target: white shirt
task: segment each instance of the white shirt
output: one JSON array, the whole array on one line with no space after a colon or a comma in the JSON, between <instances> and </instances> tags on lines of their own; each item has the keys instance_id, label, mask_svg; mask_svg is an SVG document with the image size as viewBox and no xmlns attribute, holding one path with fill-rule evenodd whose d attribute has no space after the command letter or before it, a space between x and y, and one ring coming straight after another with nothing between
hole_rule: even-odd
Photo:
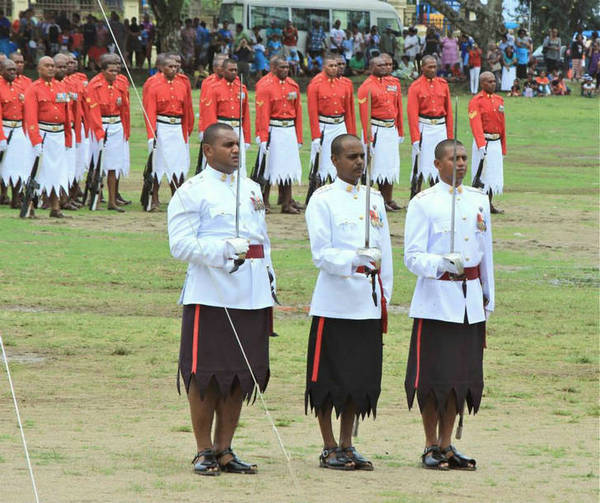
<instances>
[{"instance_id":1,"label":"white shirt","mask_svg":"<svg viewBox=\"0 0 600 503\"><path fill-rule=\"evenodd\" d=\"M456 199L455 222L455 252L462 254L465 267L480 267L480 279L466 280L467 292L465 299L462 288L462 281L439 280L443 273L443 255L450 252L450 238L452 193L449 185L441 181L434 186L418 194L409 204L406 217L404 262L407 268L418 277L409 313L409 317L431 319L460 323L464 322L465 310L470 324L485 321L483 296L489 300L485 310L494 311L494 282L490 207L487 195L478 189L464 186L459 187Z\"/></svg>"},{"instance_id":2,"label":"white shirt","mask_svg":"<svg viewBox=\"0 0 600 503\"><path fill-rule=\"evenodd\" d=\"M404 45L405 49L405 54L407 54L410 58L414 58L419 52L420 47L419 38L417 35L408 35L405 39Z\"/></svg>"},{"instance_id":3,"label":"white shirt","mask_svg":"<svg viewBox=\"0 0 600 503\"><path fill-rule=\"evenodd\" d=\"M175 258L189 263L185 281L179 302L184 305L199 304L240 309L260 309L273 305L267 267L272 268L263 201L259 185L244 176L240 181L240 208L239 221L240 237L248 239L251 244L263 244L265 259L247 259L236 272L229 274L233 264L228 257L225 240L235 236L236 174L227 175L207 166L201 173L187 180L175 193L168 206L168 227L170 250Z\"/></svg>"},{"instance_id":4,"label":"white shirt","mask_svg":"<svg viewBox=\"0 0 600 503\"><path fill-rule=\"evenodd\" d=\"M311 247L313 262L320 270L311 301L310 315L346 319L379 319L381 315L380 287L376 282L377 306L373 303L371 278L362 273L357 273L353 263L357 249L365 246L365 221L366 191L364 186L353 186L336 177L332 184L321 187L312 196L306 210L306 219ZM389 304L391 298L393 282L391 243L383 198L377 190L371 190L371 211L370 246L380 249L382 253L381 276L385 298Z\"/></svg>"},{"instance_id":5,"label":"white shirt","mask_svg":"<svg viewBox=\"0 0 600 503\"><path fill-rule=\"evenodd\" d=\"M342 41L346 38L344 30L340 29L332 28L330 32L330 36L333 41L334 42L330 41L330 49L336 49L341 47L341 45Z\"/></svg>"}]
</instances>

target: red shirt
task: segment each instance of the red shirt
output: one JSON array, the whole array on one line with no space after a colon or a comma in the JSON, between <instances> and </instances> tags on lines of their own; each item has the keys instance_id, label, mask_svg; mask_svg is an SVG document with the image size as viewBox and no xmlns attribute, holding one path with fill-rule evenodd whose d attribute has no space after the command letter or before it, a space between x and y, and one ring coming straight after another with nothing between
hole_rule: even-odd
<instances>
[{"instance_id":1,"label":"red shirt","mask_svg":"<svg viewBox=\"0 0 600 503\"><path fill-rule=\"evenodd\" d=\"M337 78L329 78L323 73L316 76L308 86L307 93L308 108L311 131L311 136L313 140L319 138L321 134L319 126L319 115L334 116L343 115L345 120L346 128L349 134L356 134L356 125L352 93L347 83Z\"/></svg>"},{"instance_id":2,"label":"red shirt","mask_svg":"<svg viewBox=\"0 0 600 503\"><path fill-rule=\"evenodd\" d=\"M261 141L268 141L269 121L271 118L295 120L295 128L298 143L302 144L302 107L301 102L300 89L297 83L289 77L282 81L270 72L267 77L256 90L256 133L260 138Z\"/></svg>"},{"instance_id":3,"label":"red shirt","mask_svg":"<svg viewBox=\"0 0 600 503\"><path fill-rule=\"evenodd\" d=\"M76 143L81 143L81 128L83 113L84 89L82 82L69 76L68 76L63 79L63 80L70 98L69 106L70 110L70 114L72 122L72 126L75 132L75 139Z\"/></svg>"},{"instance_id":4,"label":"red shirt","mask_svg":"<svg viewBox=\"0 0 600 503\"><path fill-rule=\"evenodd\" d=\"M60 124L64 125L65 143L67 147L72 147L71 121L69 106L69 95L63 82L59 82L54 79L48 82L42 79L38 79L31 84L25 93L24 112L24 118L27 134L31 142L34 146L42 142L43 139L40 133L38 121L54 124Z\"/></svg>"},{"instance_id":5,"label":"red shirt","mask_svg":"<svg viewBox=\"0 0 600 503\"><path fill-rule=\"evenodd\" d=\"M198 124L198 131L202 132L207 128L203 123L203 93L203 89L205 96L208 92L208 89L215 83L221 79L216 73L212 73L207 77L203 80L199 95Z\"/></svg>"},{"instance_id":6,"label":"red shirt","mask_svg":"<svg viewBox=\"0 0 600 503\"><path fill-rule=\"evenodd\" d=\"M125 140L128 140L130 135L130 123L129 100L128 90L123 88L123 83L121 83L116 78L113 84L109 84L104 75L100 73L91 80L86 89L86 103L89 110L89 124L97 139L102 139L104 136L104 127L102 123L102 116L114 116L119 115L122 122Z\"/></svg>"},{"instance_id":7,"label":"red shirt","mask_svg":"<svg viewBox=\"0 0 600 503\"><path fill-rule=\"evenodd\" d=\"M297 28L293 27L285 28L283 30L283 44L287 46L296 47L298 40L298 32Z\"/></svg>"},{"instance_id":8,"label":"red shirt","mask_svg":"<svg viewBox=\"0 0 600 503\"><path fill-rule=\"evenodd\" d=\"M15 82L19 84L22 89L25 90L32 84L32 80L28 77L24 75L17 75Z\"/></svg>"},{"instance_id":9,"label":"red shirt","mask_svg":"<svg viewBox=\"0 0 600 503\"><path fill-rule=\"evenodd\" d=\"M440 117L445 116L446 122L447 135L448 139L453 139L453 118L449 87L447 83L444 79L436 77L429 79L422 75L412 83L408 90L407 107L407 113L409 124L412 143L420 140L419 121L419 115L431 117Z\"/></svg>"},{"instance_id":10,"label":"red shirt","mask_svg":"<svg viewBox=\"0 0 600 503\"><path fill-rule=\"evenodd\" d=\"M24 96L24 91L17 82L15 78L14 82L9 82L3 78L0 78L0 114L3 120L23 120ZM5 139L1 133L0 134L0 139Z\"/></svg>"},{"instance_id":11,"label":"red shirt","mask_svg":"<svg viewBox=\"0 0 600 503\"><path fill-rule=\"evenodd\" d=\"M503 154L506 154L506 138L505 125L504 102L503 98L496 94L491 94L481 91L472 98L469 104L468 114L473 137L479 149L487 144L483 133L500 134Z\"/></svg>"},{"instance_id":12,"label":"red shirt","mask_svg":"<svg viewBox=\"0 0 600 503\"><path fill-rule=\"evenodd\" d=\"M481 56L482 52L480 48L477 48L469 50L469 66L474 67L481 67Z\"/></svg>"},{"instance_id":13,"label":"red shirt","mask_svg":"<svg viewBox=\"0 0 600 503\"><path fill-rule=\"evenodd\" d=\"M240 80L237 78L231 83L224 78L212 84L202 96L202 114L203 126L205 128L217 122L219 117L231 119L239 119L240 113ZM242 120L242 125L245 143L251 143L250 115L247 90L245 85L242 86L242 105L243 109Z\"/></svg>"},{"instance_id":14,"label":"red shirt","mask_svg":"<svg viewBox=\"0 0 600 503\"><path fill-rule=\"evenodd\" d=\"M189 117L189 111L193 114L191 95L182 79L175 77L170 81L161 73L146 90L143 97L144 107L148 116L149 122L146 119L146 126L148 139L153 139L157 126L157 115L177 116L182 118L181 126L184 138L186 141L190 132ZM193 130L193 123L190 129Z\"/></svg>"},{"instance_id":15,"label":"red shirt","mask_svg":"<svg viewBox=\"0 0 600 503\"><path fill-rule=\"evenodd\" d=\"M193 131L194 121L195 120L194 113L192 105L192 90L190 81L188 77L183 73L179 73L174 77L185 85L188 99L189 105L184 108L184 112L187 116L186 119L187 133L186 138L190 136Z\"/></svg>"},{"instance_id":16,"label":"red shirt","mask_svg":"<svg viewBox=\"0 0 600 503\"><path fill-rule=\"evenodd\" d=\"M399 136L403 136L402 97L400 81L394 77L386 76L381 78L371 75L363 82L358 91L359 112L363 131L363 140L366 140L366 132L371 118L382 119L394 119ZM369 91L371 94L371 117L368 117L368 97Z\"/></svg>"}]
</instances>

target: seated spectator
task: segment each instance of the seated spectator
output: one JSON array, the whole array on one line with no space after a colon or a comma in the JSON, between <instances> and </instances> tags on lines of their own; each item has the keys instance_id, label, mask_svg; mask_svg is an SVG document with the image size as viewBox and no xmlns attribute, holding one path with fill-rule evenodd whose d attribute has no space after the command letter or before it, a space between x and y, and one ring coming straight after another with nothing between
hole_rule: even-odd
<instances>
[{"instance_id":1,"label":"seated spectator","mask_svg":"<svg viewBox=\"0 0 600 503\"><path fill-rule=\"evenodd\" d=\"M551 94L550 85L549 87L550 82L547 76L545 71L541 71L540 75L534 79L537 85L538 95L542 96L546 96Z\"/></svg>"},{"instance_id":2,"label":"seated spectator","mask_svg":"<svg viewBox=\"0 0 600 503\"><path fill-rule=\"evenodd\" d=\"M322 71L323 58L322 57L322 51L311 51L308 56L306 65L308 72L314 75Z\"/></svg>"},{"instance_id":3,"label":"seated spectator","mask_svg":"<svg viewBox=\"0 0 600 503\"><path fill-rule=\"evenodd\" d=\"M526 82L523 94L525 97L532 98L536 96L537 94L537 84L533 76L530 76Z\"/></svg>"},{"instance_id":4,"label":"seated spectator","mask_svg":"<svg viewBox=\"0 0 600 503\"><path fill-rule=\"evenodd\" d=\"M550 85L551 89L552 95L556 95L563 96L568 95L572 92L566 85L564 81L562 73L559 72L557 78L552 80Z\"/></svg>"},{"instance_id":5,"label":"seated spectator","mask_svg":"<svg viewBox=\"0 0 600 503\"><path fill-rule=\"evenodd\" d=\"M300 59L297 50L292 49L288 57L286 58L289 65L290 71L290 76L295 76L299 74L300 68Z\"/></svg>"},{"instance_id":6,"label":"seated spectator","mask_svg":"<svg viewBox=\"0 0 600 503\"><path fill-rule=\"evenodd\" d=\"M462 82L466 81L466 77L461 70L460 66L460 62L456 62L452 67L450 70L450 74L449 77L450 81L455 82Z\"/></svg>"},{"instance_id":7,"label":"seated spectator","mask_svg":"<svg viewBox=\"0 0 600 503\"><path fill-rule=\"evenodd\" d=\"M367 60L368 61L369 61L374 58L380 56L381 53L378 45L378 41L379 40L374 37L370 37L366 52Z\"/></svg>"},{"instance_id":8,"label":"seated spectator","mask_svg":"<svg viewBox=\"0 0 600 503\"><path fill-rule=\"evenodd\" d=\"M515 79L508 96L513 97L520 97L522 94L521 87L519 79Z\"/></svg>"},{"instance_id":9,"label":"seated spectator","mask_svg":"<svg viewBox=\"0 0 600 503\"><path fill-rule=\"evenodd\" d=\"M274 32L273 34L267 43L267 54L269 59L276 55L279 55L282 51L282 44L280 39L280 35Z\"/></svg>"},{"instance_id":10,"label":"seated spectator","mask_svg":"<svg viewBox=\"0 0 600 503\"><path fill-rule=\"evenodd\" d=\"M365 73L366 67L366 61L362 52L357 50L356 54L355 52L349 61L348 68L352 75L361 75Z\"/></svg>"},{"instance_id":11,"label":"seated spectator","mask_svg":"<svg viewBox=\"0 0 600 503\"><path fill-rule=\"evenodd\" d=\"M193 89L200 89L204 79L210 75L203 64L199 64L195 70L193 76Z\"/></svg>"},{"instance_id":12,"label":"seated spectator","mask_svg":"<svg viewBox=\"0 0 600 503\"><path fill-rule=\"evenodd\" d=\"M588 74L583 75L583 82L581 88L581 95L585 97L592 98L594 97L595 86L592 77Z\"/></svg>"},{"instance_id":13,"label":"seated spectator","mask_svg":"<svg viewBox=\"0 0 600 503\"><path fill-rule=\"evenodd\" d=\"M411 60L409 56L406 53L401 59L397 69L391 74L398 78L405 80L413 80L418 78L419 74L416 69L415 62Z\"/></svg>"}]
</instances>

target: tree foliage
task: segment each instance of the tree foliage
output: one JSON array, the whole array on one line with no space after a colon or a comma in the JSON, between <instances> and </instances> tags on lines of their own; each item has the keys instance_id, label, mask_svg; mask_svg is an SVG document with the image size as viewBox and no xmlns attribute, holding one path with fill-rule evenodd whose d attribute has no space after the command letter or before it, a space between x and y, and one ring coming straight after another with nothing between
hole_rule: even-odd
<instances>
[{"instance_id":1,"label":"tree foliage","mask_svg":"<svg viewBox=\"0 0 600 503\"><path fill-rule=\"evenodd\" d=\"M531 0L532 22L532 35L536 42L541 43L549 28L557 28L562 39L569 40L574 32L580 28L586 30L595 30L600 29L600 13L597 0ZM517 12L524 20L529 20L529 0L520 0Z\"/></svg>"},{"instance_id":2,"label":"tree foliage","mask_svg":"<svg viewBox=\"0 0 600 503\"><path fill-rule=\"evenodd\" d=\"M180 52L181 47L181 39L179 33L179 23L181 16L184 0L148 0L154 14L156 21L156 28L159 41L159 52L174 51Z\"/></svg>"},{"instance_id":3,"label":"tree foliage","mask_svg":"<svg viewBox=\"0 0 600 503\"><path fill-rule=\"evenodd\" d=\"M486 0L485 5L479 0L456 0L456 3L460 5L460 9L456 10L447 4L445 0L428 0L429 4L445 16L454 29L458 29L462 32L472 37L479 45L483 49L484 54L489 42L496 42L505 31L504 23L502 14L503 6L502 0ZM470 19L469 13L475 14L475 20Z\"/></svg>"}]
</instances>

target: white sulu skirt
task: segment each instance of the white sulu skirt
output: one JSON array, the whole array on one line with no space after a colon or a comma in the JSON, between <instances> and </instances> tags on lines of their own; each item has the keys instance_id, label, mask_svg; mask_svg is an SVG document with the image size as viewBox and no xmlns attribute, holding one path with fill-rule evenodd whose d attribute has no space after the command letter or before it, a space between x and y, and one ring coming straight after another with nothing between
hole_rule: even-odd
<instances>
[{"instance_id":1,"label":"white sulu skirt","mask_svg":"<svg viewBox=\"0 0 600 503\"><path fill-rule=\"evenodd\" d=\"M323 141L319 158L318 175L322 183L326 181L329 176L332 181L337 177L337 171L331 160L331 143L336 137L347 132L345 121L338 124L331 124L319 123L320 129L323 135ZM311 152L311 165L314 159L316 152Z\"/></svg>"},{"instance_id":2,"label":"white sulu skirt","mask_svg":"<svg viewBox=\"0 0 600 503\"><path fill-rule=\"evenodd\" d=\"M481 180L484 184L484 190L487 194L491 190L493 195L502 194L503 190L503 158L501 140L492 140L487 142L487 150L486 161L482 171ZM472 148L471 181L475 178L481 158L476 142L474 140Z\"/></svg>"},{"instance_id":3,"label":"white sulu skirt","mask_svg":"<svg viewBox=\"0 0 600 503\"><path fill-rule=\"evenodd\" d=\"M91 155L90 138L85 135L85 129L83 125L81 127L81 141L76 147L76 170L75 177L76 181L80 181L87 173L89 166Z\"/></svg>"},{"instance_id":4,"label":"white sulu skirt","mask_svg":"<svg viewBox=\"0 0 600 503\"><path fill-rule=\"evenodd\" d=\"M517 67L513 66L509 68L503 67L502 71L501 84L501 91L510 91L513 85L516 78L516 68Z\"/></svg>"},{"instance_id":5,"label":"white sulu skirt","mask_svg":"<svg viewBox=\"0 0 600 503\"><path fill-rule=\"evenodd\" d=\"M439 174L434 164L435 154L435 148L439 142L447 139L447 135L446 124L439 124L435 125L419 123L419 128L421 136L421 149L418 169L418 173L423 175L423 181L436 180ZM412 165L414 167L415 155L413 152L412 157ZM412 167L410 173L412 178Z\"/></svg>"},{"instance_id":6,"label":"white sulu skirt","mask_svg":"<svg viewBox=\"0 0 600 503\"><path fill-rule=\"evenodd\" d=\"M182 128L181 124L166 124L157 122L157 146L153 158L153 168L155 174L160 183L163 176L167 178L167 182L171 182L174 176L179 179L182 175L187 176L189 169L189 148L184 139Z\"/></svg>"},{"instance_id":7,"label":"white sulu skirt","mask_svg":"<svg viewBox=\"0 0 600 503\"><path fill-rule=\"evenodd\" d=\"M396 183L399 181L400 167L400 159L398 143L398 135L396 127L381 127L373 125L372 128L373 133L376 137L374 152L372 162L371 178L374 183Z\"/></svg>"},{"instance_id":8,"label":"white sulu skirt","mask_svg":"<svg viewBox=\"0 0 600 503\"><path fill-rule=\"evenodd\" d=\"M76 162L77 164L77 156L75 142L75 132L73 128L71 131L73 148L66 149L66 159L68 175L69 185L72 185L76 179L77 169Z\"/></svg>"},{"instance_id":9,"label":"white sulu skirt","mask_svg":"<svg viewBox=\"0 0 600 503\"><path fill-rule=\"evenodd\" d=\"M243 127L239 128L236 126L232 126L237 135L241 134L241 138L239 138L239 144L241 167L242 165L241 176L243 177L247 177L246 160L246 155L245 140L244 136ZM225 121L217 121L225 124L232 125ZM203 161L203 166L207 165Z\"/></svg>"},{"instance_id":10,"label":"white sulu skirt","mask_svg":"<svg viewBox=\"0 0 600 503\"><path fill-rule=\"evenodd\" d=\"M117 178L129 175L129 146L123 135L123 128L121 123L114 123L103 126L107 135L106 143L104 144L104 148L102 160L102 175L106 176L108 172L114 170ZM91 138L91 145L94 163L96 163L99 151L103 140L99 141L92 133Z\"/></svg>"},{"instance_id":11,"label":"white sulu skirt","mask_svg":"<svg viewBox=\"0 0 600 503\"><path fill-rule=\"evenodd\" d=\"M60 190L62 189L67 192L69 188L69 172L67 160L67 150L65 144L65 137L64 132L50 132L40 131L43 140L43 153L38 167L38 171L36 179L39 184L39 193L45 192L49 196L53 189L56 195L60 195Z\"/></svg>"},{"instance_id":12,"label":"white sulu skirt","mask_svg":"<svg viewBox=\"0 0 600 503\"><path fill-rule=\"evenodd\" d=\"M302 174L302 169L300 159L295 127L284 127L270 126L271 140L269 147L268 164L266 167L266 177L271 184L300 183Z\"/></svg>"},{"instance_id":13,"label":"white sulu skirt","mask_svg":"<svg viewBox=\"0 0 600 503\"><path fill-rule=\"evenodd\" d=\"M11 184L16 185L19 181L26 182L30 175L34 160L34 155L31 143L29 139L25 134L22 127L14 128L10 143L5 151L3 160L0 166L0 176L3 182L7 185ZM8 127L3 127L4 133L7 139L12 129Z\"/></svg>"}]
</instances>

